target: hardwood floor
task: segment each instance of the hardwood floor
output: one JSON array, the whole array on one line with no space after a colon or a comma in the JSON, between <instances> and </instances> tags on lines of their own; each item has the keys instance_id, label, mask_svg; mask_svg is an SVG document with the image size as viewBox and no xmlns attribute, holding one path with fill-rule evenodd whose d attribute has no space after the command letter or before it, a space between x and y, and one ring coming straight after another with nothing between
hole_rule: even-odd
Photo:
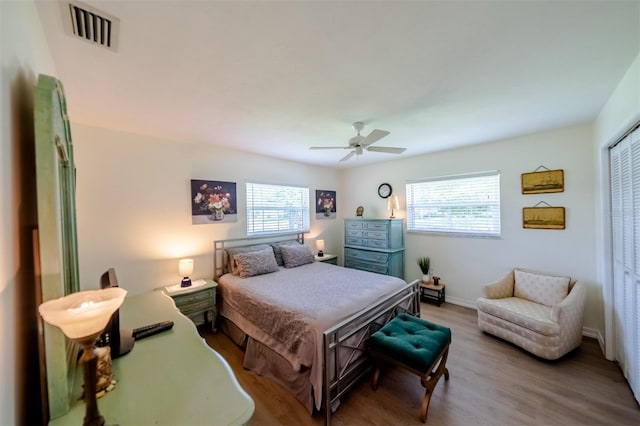
<instances>
[{"instance_id":1,"label":"hardwood floor","mask_svg":"<svg viewBox=\"0 0 640 426\"><path fill-rule=\"evenodd\" d=\"M476 310L446 303L439 307L422 303L422 317L452 329L452 341L447 364L451 380L439 382L432 397L427 422L433 425L640 425L640 409L616 363L604 359L596 340L585 338L580 348L558 361L552 362L539 359L511 344L478 331ZM416 376L398 367L382 371L378 391L372 391L370 380L363 381L348 394L332 417L332 425L419 425L418 412L424 389ZM324 420L321 414L310 416L299 402L278 385L242 368L242 350L221 332L214 335L204 326L199 331L208 344L227 360L241 385L254 398L256 409L248 425L322 425Z\"/></svg>"}]
</instances>

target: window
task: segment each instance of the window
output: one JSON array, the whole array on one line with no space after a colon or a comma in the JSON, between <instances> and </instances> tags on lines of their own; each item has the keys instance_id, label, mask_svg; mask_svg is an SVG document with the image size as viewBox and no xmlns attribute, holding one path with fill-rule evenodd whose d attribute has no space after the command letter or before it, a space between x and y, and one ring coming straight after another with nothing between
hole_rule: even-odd
<instances>
[{"instance_id":1,"label":"window","mask_svg":"<svg viewBox=\"0 0 640 426\"><path fill-rule=\"evenodd\" d=\"M501 236L500 215L500 176L498 171L485 172L453 176L440 177L410 182L406 184L407 202L407 231L420 231L453 234L467 236L496 237Z\"/></svg>"},{"instance_id":2,"label":"window","mask_svg":"<svg viewBox=\"0 0 640 426\"><path fill-rule=\"evenodd\" d=\"M247 182L246 187L247 211L247 236L274 233L303 232L308 231L310 227L309 189L305 187L289 186L257 183Z\"/></svg>"}]
</instances>

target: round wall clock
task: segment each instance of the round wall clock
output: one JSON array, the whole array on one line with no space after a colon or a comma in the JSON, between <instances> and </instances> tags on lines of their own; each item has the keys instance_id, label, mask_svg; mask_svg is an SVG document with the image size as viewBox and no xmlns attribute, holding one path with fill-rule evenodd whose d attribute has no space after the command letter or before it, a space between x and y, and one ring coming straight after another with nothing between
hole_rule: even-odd
<instances>
[{"instance_id":1,"label":"round wall clock","mask_svg":"<svg viewBox=\"0 0 640 426\"><path fill-rule=\"evenodd\" d=\"M382 198L388 198L392 193L392 188L390 184L386 183L382 183L378 188L378 195Z\"/></svg>"}]
</instances>

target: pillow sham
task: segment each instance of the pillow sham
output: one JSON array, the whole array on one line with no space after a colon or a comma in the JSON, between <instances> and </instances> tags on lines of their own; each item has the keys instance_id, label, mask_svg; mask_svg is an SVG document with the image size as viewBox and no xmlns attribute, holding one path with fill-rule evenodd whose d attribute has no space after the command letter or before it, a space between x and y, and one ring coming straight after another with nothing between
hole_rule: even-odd
<instances>
[{"instance_id":1,"label":"pillow sham","mask_svg":"<svg viewBox=\"0 0 640 426\"><path fill-rule=\"evenodd\" d=\"M284 245L280 246L280 248L285 268L291 268L315 262L314 256L306 245L297 244L295 245Z\"/></svg>"},{"instance_id":2,"label":"pillow sham","mask_svg":"<svg viewBox=\"0 0 640 426\"><path fill-rule=\"evenodd\" d=\"M278 271L279 267L276 262L272 248L269 247L262 250L243 253L234 254L234 263L239 276L243 278L270 273Z\"/></svg>"},{"instance_id":3,"label":"pillow sham","mask_svg":"<svg viewBox=\"0 0 640 426\"><path fill-rule=\"evenodd\" d=\"M546 275L524 271L516 269L514 273L515 282L514 287L514 296L548 306L552 306L560 303L567 297L569 288L570 277Z\"/></svg>"},{"instance_id":4,"label":"pillow sham","mask_svg":"<svg viewBox=\"0 0 640 426\"><path fill-rule=\"evenodd\" d=\"M293 245L297 246L301 245L298 241L290 240L289 241L285 241L273 243L271 245L273 249L276 260L279 266L284 266L284 262L280 248L281 246L286 245Z\"/></svg>"},{"instance_id":5,"label":"pillow sham","mask_svg":"<svg viewBox=\"0 0 640 426\"><path fill-rule=\"evenodd\" d=\"M238 247L233 247L225 249L228 257L229 272L230 272L234 275L239 275L239 274L236 268L234 259L237 254L247 253L252 252L268 249L272 250L271 246L267 244L258 244L254 245Z\"/></svg>"}]
</instances>

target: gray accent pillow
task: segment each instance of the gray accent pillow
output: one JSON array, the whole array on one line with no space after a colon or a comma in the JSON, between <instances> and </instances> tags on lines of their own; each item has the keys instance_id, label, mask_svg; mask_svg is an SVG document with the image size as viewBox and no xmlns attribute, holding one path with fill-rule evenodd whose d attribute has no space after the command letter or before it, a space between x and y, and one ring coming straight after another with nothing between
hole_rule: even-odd
<instances>
[{"instance_id":1,"label":"gray accent pillow","mask_svg":"<svg viewBox=\"0 0 640 426\"><path fill-rule=\"evenodd\" d=\"M269 247L262 250L244 253L239 253L234 256L234 261L238 275L242 278L265 274L275 272L279 270L279 267L276 262L272 248Z\"/></svg>"},{"instance_id":2,"label":"gray accent pillow","mask_svg":"<svg viewBox=\"0 0 640 426\"><path fill-rule=\"evenodd\" d=\"M280 246L280 248L285 268L291 268L303 265L314 262L314 256L309 249L309 248L304 245L296 244L298 245L284 245Z\"/></svg>"},{"instance_id":3,"label":"gray accent pillow","mask_svg":"<svg viewBox=\"0 0 640 426\"><path fill-rule=\"evenodd\" d=\"M237 254L259 251L268 248L272 250L270 245L266 244L258 244L247 246L226 248L226 252L228 256L228 263L230 271L233 275L239 275L238 271L237 271L234 259Z\"/></svg>"},{"instance_id":4,"label":"gray accent pillow","mask_svg":"<svg viewBox=\"0 0 640 426\"><path fill-rule=\"evenodd\" d=\"M284 260L283 260L281 252L280 247L284 245L293 245L297 246L301 245L298 241L290 240L289 241L285 241L273 243L271 245L273 248L276 260L279 266L284 266Z\"/></svg>"}]
</instances>

